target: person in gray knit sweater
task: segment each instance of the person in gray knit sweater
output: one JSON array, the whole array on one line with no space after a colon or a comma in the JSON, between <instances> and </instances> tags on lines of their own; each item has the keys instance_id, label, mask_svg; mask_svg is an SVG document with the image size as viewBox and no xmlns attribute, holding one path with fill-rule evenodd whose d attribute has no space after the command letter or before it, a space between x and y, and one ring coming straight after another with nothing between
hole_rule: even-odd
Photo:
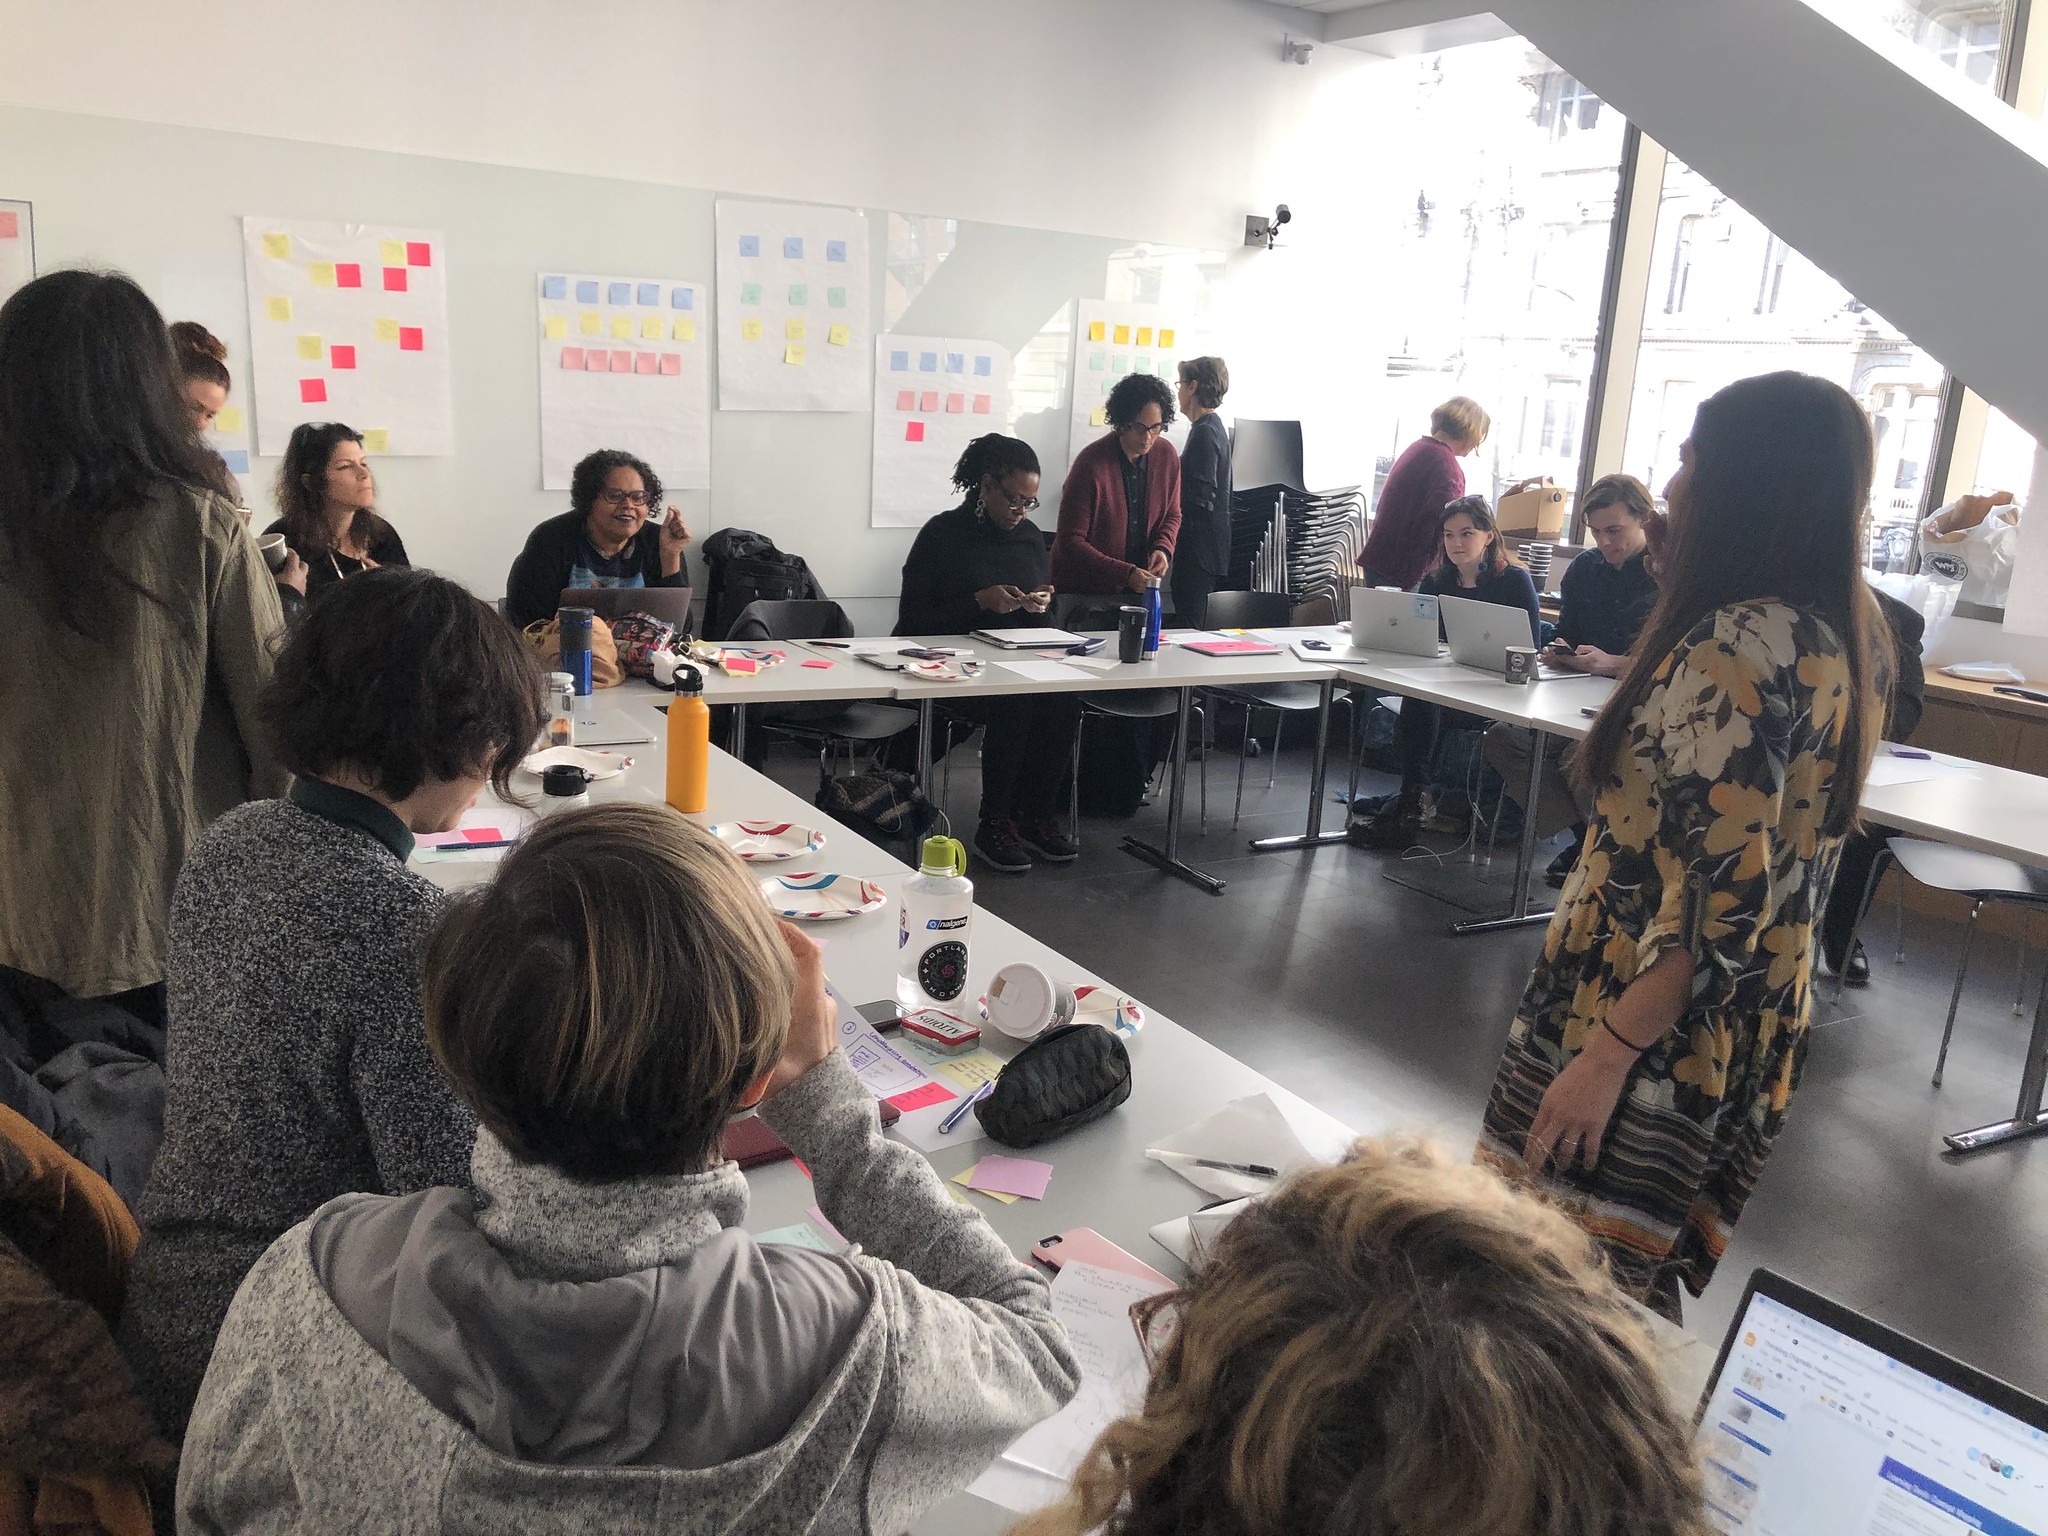
<instances>
[{"instance_id":1,"label":"person in gray knit sweater","mask_svg":"<svg viewBox=\"0 0 2048 1536\"><path fill-rule=\"evenodd\" d=\"M476 1121L438 1073L427 1047L419 1006L418 957L442 902L437 888L405 867L417 832L449 829L488 781L505 781L539 730L541 678L534 660L498 616L455 583L421 571L370 571L326 593L289 636L259 710L282 763L298 776L286 799L250 803L217 820L185 863L172 900L168 962L168 1093L164 1137L138 1210L143 1231L118 1336L161 1431L180 1436L221 1322L244 1275L279 1234L343 1191L398 1193L464 1180Z\"/></svg>"},{"instance_id":2,"label":"person in gray knit sweater","mask_svg":"<svg viewBox=\"0 0 2048 1536\"><path fill-rule=\"evenodd\" d=\"M614 804L552 816L515 848L492 885L452 899L426 951L424 1009L434 1055L480 1120L468 1190L448 1186L401 1197L342 1195L284 1234L257 1263L231 1307L186 1436L178 1496L179 1529L210 1532L409 1531L894 1534L971 1481L1017 1433L1057 1411L1078 1388L1078 1371L1043 1278L1015 1258L979 1214L954 1203L921 1153L882 1138L875 1104L834 1046L836 1017L815 945L768 913L744 868L714 837L662 806ZM823 1212L856 1246L842 1255L756 1242L744 1230L746 1179L717 1149L726 1120L766 1096L760 1114L809 1166Z\"/></svg>"}]
</instances>

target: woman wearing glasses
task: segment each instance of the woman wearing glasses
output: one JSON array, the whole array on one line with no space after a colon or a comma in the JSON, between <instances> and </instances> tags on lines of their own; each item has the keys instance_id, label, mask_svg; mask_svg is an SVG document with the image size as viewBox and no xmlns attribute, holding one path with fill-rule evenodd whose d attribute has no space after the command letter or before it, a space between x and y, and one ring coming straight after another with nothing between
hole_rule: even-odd
<instances>
[{"instance_id":1,"label":"woman wearing glasses","mask_svg":"<svg viewBox=\"0 0 2048 1536\"><path fill-rule=\"evenodd\" d=\"M410 565L404 544L395 530L375 510L376 490L361 434L345 423L302 423L292 431L274 489L281 517L264 532L284 534L288 549L307 565L306 594L309 598L344 578L374 567Z\"/></svg>"},{"instance_id":2,"label":"woman wearing glasses","mask_svg":"<svg viewBox=\"0 0 2048 1536\"><path fill-rule=\"evenodd\" d=\"M1104 405L1110 432L1076 454L1062 490L1058 527L1052 553L1053 574L1065 592L1102 595L1140 592L1168 574L1182 521L1179 453L1162 435L1175 421L1175 394L1163 379L1149 374L1131 374L1117 382Z\"/></svg>"},{"instance_id":3,"label":"woman wearing glasses","mask_svg":"<svg viewBox=\"0 0 2048 1536\"><path fill-rule=\"evenodd\" d=\"M1050 627L1051 586L1045 537L1028 515L1037 507L1041 464L1028 442L991 433L971 442L954 468L953 484L966 494L962 505L932 517L917 535L903 569L897 636L964 635L978 628ZM984 726L982 802L973 847L978 857L1000 872L1026 873L1034 866L1033 854L1049 862L1070 862L1079 851L1059 816L1067 801L1067 777L1079 714L1077 703L1068 695L1029 695L1012 698L961 699L947 709Z\"/></svg>"},{"instance_id":4,"label":"woman wearing glasses","mask_svg":"<svg viewBox=\"0 0 2048 1536\"><path fill-rule=\"evenodd\" d=\"M565 587L637 588L687 586L683 555L691 538L674 508L657 524L649 525L662 506L663 485L650 465L623 450L607 449L592 453L578 463L572 475L571 510L536 525L509 572L504 612L520 628L555 615Z\"/></svg>"}]
</instances>

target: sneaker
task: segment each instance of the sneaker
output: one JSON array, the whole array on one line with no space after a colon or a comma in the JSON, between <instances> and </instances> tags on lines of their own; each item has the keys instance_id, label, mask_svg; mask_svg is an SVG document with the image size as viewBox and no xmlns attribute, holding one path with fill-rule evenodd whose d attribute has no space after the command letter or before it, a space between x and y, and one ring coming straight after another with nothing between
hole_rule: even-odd
<instances>
[{"instance_id":1,"label":"sneaker","mask_svg":"<svg viewBox=\"0 0 2048 1536\"><path fill-rule=\"evenodd\" d=\"M1369 819L1352 822L1347 828L1347 840L1354 846L1376 851L1395 851L1407 848L1416 841L1422 829L1422 818L1417 807L1412 804L1405 807L1397 799Z\"/></svg>"},{"instance_id":2,"label":"sneaker","mask_svg":"<svg viewBox=\"0 0 2048 1536\"><path fill-rule=\"evenodd\" d=\"M1846 986L1863 987L1868 985L1870 980L1870 966L1862 942L1858 940L1853 942L1843 970L1843 978Z\"/></svg>"},{"instance_id":3,"label":"sneaker","mask_svg":"<svg viewBox=\"0 0 2048 1536\"><path fill-rule=\"evenodd\" d=\"M981 823L972 840L972 847L977 856L995 870L1007 873L1027 873L1033 868L1033 861L1020 838L1015 821L1005 819Z\"/></svg>"},{"instance_id":4,"label":"sneaker","mask_svg":"<svg viewBox=\"0 0 2048 1536\"><path fill-rule=\"evenodd\" d=\"M1574 842L1557 854L1545 869L1545 880L1549 886L1559 889L1563 888L1577 862L1581 845Z\"/></svg>"},{"instance_id":5,"label":"sneaker","mask_svg":"<svg viewBox=\"0 0 2048 1536\"><path fill-rule=\"evenodd\" d=\"M1024 846L1048 862L1063 863L1077 859L1080 851L1077 842L1065 834L1059 822L1051 817L1042 817L1022 822L1019 837Z\"/></svg>"}]
</instances>

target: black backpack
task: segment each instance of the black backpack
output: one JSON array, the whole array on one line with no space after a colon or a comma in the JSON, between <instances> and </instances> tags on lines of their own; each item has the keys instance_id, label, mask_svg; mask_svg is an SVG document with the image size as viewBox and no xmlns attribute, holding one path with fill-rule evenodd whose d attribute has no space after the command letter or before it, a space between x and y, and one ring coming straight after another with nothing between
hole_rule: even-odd
<instances>
[{"instance_id":1,"label":"black backpack","mask_svg":"<svg viewBox=\"0 0 2048 1536\"><path fill-rule=\"evenodd\" d=\"M704 608L703 638L713 641L724 641L738 615L752 602L824 598L824 589L801 557L781 552L767 536L746 529L724 528L707 537L702 548L710 580Z\"/></svg>"}]
</instances>

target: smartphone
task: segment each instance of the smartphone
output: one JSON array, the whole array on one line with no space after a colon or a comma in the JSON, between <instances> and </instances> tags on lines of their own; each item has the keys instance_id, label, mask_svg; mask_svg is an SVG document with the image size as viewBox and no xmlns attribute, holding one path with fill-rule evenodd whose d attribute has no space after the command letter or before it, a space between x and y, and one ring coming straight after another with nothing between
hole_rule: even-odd
<instances>
[{"instance_id":1,"label":"smartphone","mask_svg":"<svg viewBox=\"0 0 2048 1536\"><path fill-rule=\"evenodd\" d=\"M1136 1276L1164 1285L1173 1284L1168 1278L1092 1229L1082 1227L1044 1238L1031 1249L1032 1256L1057 1271L1065 1261L1072 1260Z\"/></svg>"},{"instance_id":2,"label":"smartphone","mask_svg":"<svg viewBox=\"0 0 2048 1536\"><path fill-rule=\"evenodd\" d=\"M1318 651L1327 651L1331 649L1330 643L1320 639L1311 637L1301 640L1302 646L1306 649Z\"/></svg>"},{"instance_id":3,"label":"smartphone","mask_svg":"<svg viewBox=\"0 0 2048 1536\"><path fill-rule=\"evenodd\" d=\"M901 1029L902 1017L899 1004L894 999L885 999L857 1005L856 1012L880 1033L887 1034Z\"/></svg>"},{"instance_id":4,"label":"smartphone","mask_svg":"<svg viewBox=\"0 0 2048 1536\"><path fill-rule=\"evenodd\" d=\"M1596 718L1599 712L1598 709L1591 707L1581 707L1581 715L1587 718Z\"/></svg>"}]
</instances>

